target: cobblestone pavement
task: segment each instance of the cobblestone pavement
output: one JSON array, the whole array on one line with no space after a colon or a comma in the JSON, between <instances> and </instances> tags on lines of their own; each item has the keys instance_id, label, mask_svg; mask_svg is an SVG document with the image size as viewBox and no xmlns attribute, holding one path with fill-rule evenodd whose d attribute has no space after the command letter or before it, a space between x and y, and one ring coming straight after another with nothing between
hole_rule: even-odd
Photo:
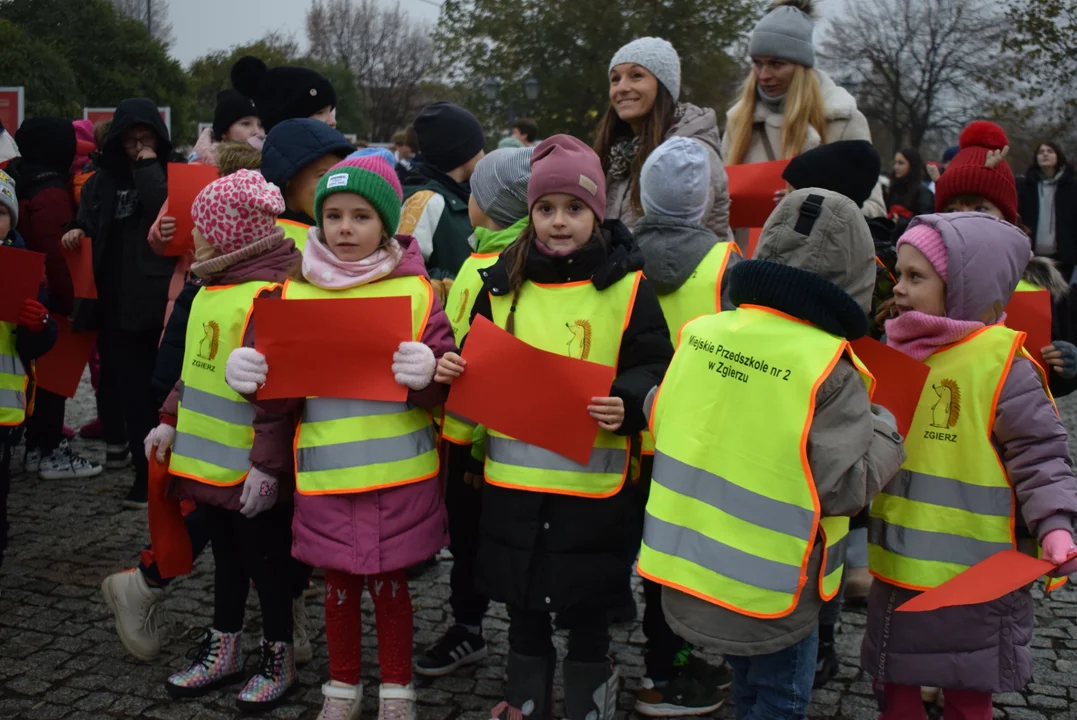
<instances>
[{"instance_id":1,"label":"cobblestone pavement","mask_svg":"<svg viewBox=\"0 0 1077 720\"><path fill-rule=\"evenodd\" d=\"M44 481L24 475L15 476L10 503L13 532L0 584L0 718L90 720L144 717L168 720L207 720L236 717L233 694L221 691L197 701L170 701L162 687L167 674L185 665L186 631L209 626L212 601L212 558L205 552L191 576L174 583L165 602L174 621L173 639L155 663L141 663L127 656L114 632L112 617L100 596L100 584L106 575L133 565L147 536L145 514L119 509L132 477L130 471L111 471L87 481ZM996 697L995 717L1022 720L1077 718L1077 590L1063 589L1037 606L1038 626L1034 640L1035 678L1026 691ZM507 615L497 606L487 624L491 655L485 662L450 677L431 680L418 678L420 720L481 720L498 699L507 649ZM836 680L814 694L810 716L869 720L878 716L868 678L858 669L858 654L865 618L862 608L846 610L837 642L843 665ZM417 647L431 642L448 626L449 563L441 562L412 584ZM320 686L328 674L320 601L307 603L316 632L314 661L299 671L303 690L269 717L314 719L321 704ZM620 707L629 707L642 672L643 636L638 625L615 627L612 652L626 680ZM366 718L376 714L377 673L371 604L366 597L364 609L367 632L363 644ZM75 428L93 416L92 396L87 386L68 407L68 423ZM245 644L253 650L259 636L259 619L252 593ZM1072 434L1077 427L1077 402L1061 403ZM77 440L76 448L103 460L103 445ZM733 718L731 702L713 717ZM20 453L14 469L22 468Z\"/></svg>"}]
</instances>

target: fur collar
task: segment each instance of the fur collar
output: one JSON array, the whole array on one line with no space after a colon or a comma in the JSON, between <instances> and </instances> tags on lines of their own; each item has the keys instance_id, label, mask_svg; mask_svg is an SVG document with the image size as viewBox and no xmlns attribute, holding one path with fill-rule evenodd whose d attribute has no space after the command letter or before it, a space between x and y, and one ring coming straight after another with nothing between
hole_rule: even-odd
<instances>
[{"instance_id":1,"label":"fur collar","mask_svg":"<svg viewBox=\"0 0 1077 720\"><path fill-rule=\"evenodd\" d=\"M1057 301L1065 297L1070 291L1070 287L1067 281L1058 270L1055 262L1049 258L1041 257L1034 257L1029 262L1023 274L1023 279L1050 292L1053 301Z\"/></svg>"}]
</instances>

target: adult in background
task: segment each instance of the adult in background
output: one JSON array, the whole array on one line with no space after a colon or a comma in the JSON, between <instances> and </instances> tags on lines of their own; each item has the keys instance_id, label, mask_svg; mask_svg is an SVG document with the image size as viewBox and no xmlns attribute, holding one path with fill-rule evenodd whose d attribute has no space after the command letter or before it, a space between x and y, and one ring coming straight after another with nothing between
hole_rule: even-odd
<instances>
[{"instance_id":1,"label":"adult in background","mask_svg":"<svg viewBox=\"0 0 1077 720\"><path fill-rule=\"evenodd\" d=\"M520 147L533 147L538 141L538 127L536 121L530 118L523 117L518 119L512 124L510 137L520 142Z\"/></svg>"},{"instance_id":2,"label":"adult in background","mask_svg":"<svg viewBox=\"0 0 1077 720\"><path fill-rule=\"evenodd\" d=\"M607 219L618 219L631 229L643 214L640 196L640 176L644 164L652 152L667 139L676 136L692 138L708 151L711 181L707 207L702 223L721 239L728 237L729 199L726 175L719 151L720 138L715 111L680 102L681 68L679 56L671 44L662 38L646 37L632 41L616 52L608 68L610 105L599 127L594 148L602 163L607 185Z\"/></svg>"},{"instance_id":3,"label":"adult in background","mask_svg":"<svg viewBox=\"0 0 1077 720\"><path fill-rule=\"evenodd\" d=\"M919 215L934 213L934 194L925 183L928 178L925 167L919 152L914 148L906 148L896 153L890 178L890 183L887 195L887 214L896 224L894 240L904 232L912 218Z\"/></svg>"},{"instance_id":4,"label":"adult in background","mask_svg":"<svg viewBox=\"0 0 1077 720\"><path fill-rule=\"evenodd\" d=\"M1073 171L1059 145L1053 142L1043 142L1037 147L1035 159L1019 183L1018 211L1021 220L1029 229L1033 242L1033 250L1036 255L1056 259L1064 276L1072 285L1074 268L1077 263L1077 183L1074 179Z\"/></svg>"}]
</instances>

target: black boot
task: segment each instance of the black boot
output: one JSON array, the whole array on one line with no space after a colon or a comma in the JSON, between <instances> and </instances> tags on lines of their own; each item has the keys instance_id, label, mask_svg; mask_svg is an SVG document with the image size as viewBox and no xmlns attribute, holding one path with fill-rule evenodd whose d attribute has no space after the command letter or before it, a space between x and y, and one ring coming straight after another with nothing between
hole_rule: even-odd
<instances>
[{"instance_id":1,"label":"black boot","mask_svg":"<svg viewBox=\"0 0 1077 720\"><path fill-rule=\"evenodd\" d=\"M620 682L619 674L610 661L589 663L566 660L563 664L564 700L567 720L613 720L616 711Z\"/></svg>"},{"instance_id":2,"label":"black boot","mask_svg":"<svg viewBox=\"0 0 1077 720\"><path fill-rule=\"evenodd\" d=\"M508 657L506 692L506 701L499 704L491 711L491 717L500 720L507 720L521 716L530 720L552 720L553 694L553 682L556 663L556 653L552 652L546 657L526 656L510 651Z\"/></svg>"},{"instance_id":3,"label":"black boot","mask_svg":"<svg viewBox=\"0 0 1077 720\"><path fill-rule=\"evenodd\" d=\"M817 689L824 686L837 675L839 667L839 661L833 640L825 642L821 641L819 644L817 654L817 663L813 685L813 689Z\"/></svg>"}]
</instances>

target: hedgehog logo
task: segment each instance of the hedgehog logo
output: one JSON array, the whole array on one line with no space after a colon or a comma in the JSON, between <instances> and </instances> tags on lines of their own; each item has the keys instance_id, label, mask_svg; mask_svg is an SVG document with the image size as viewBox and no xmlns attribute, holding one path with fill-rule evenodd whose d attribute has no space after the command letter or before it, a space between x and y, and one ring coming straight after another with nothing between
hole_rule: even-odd
<instances>
[{"instance_id":1,"label":"hedgehog logo","mask_svg":"<svg viewBox=\"0 0 1077 720\"><path fill-rule=\"evenodd\" d=\"M938 398L937 402L931 408L932 416L931 427L946 429L955 427L960 415L961 392L956 382L950 379L944 379L937 385L931 385Z\"/></svg>"},{"instance_id":2,"label":"hedgehog logo","mask_svg":"<svg viewBox=\"0 0 1077 720\"><path fill-rule=\"evenodd\" d=\"M583 360L587 360L591 349L592 327L589 321L580 319L570 324L566 322L566 326L571 333L571 337L567 344L569 356L575 358Z\"/></svg>"},{"instance_id":3,"label":"hedgehog logo","mask_svg":"<svg viewBox=\"0 0 1077 720\"><path fill-rule=\"evenodd\" d=\"M203 324L204 337L200 343L199 348L198 357L207 361L212 361L216 358L219 347L219 340L220 330L219 326L216 322L212 320Z\"/></svg>"}]
</instances>

